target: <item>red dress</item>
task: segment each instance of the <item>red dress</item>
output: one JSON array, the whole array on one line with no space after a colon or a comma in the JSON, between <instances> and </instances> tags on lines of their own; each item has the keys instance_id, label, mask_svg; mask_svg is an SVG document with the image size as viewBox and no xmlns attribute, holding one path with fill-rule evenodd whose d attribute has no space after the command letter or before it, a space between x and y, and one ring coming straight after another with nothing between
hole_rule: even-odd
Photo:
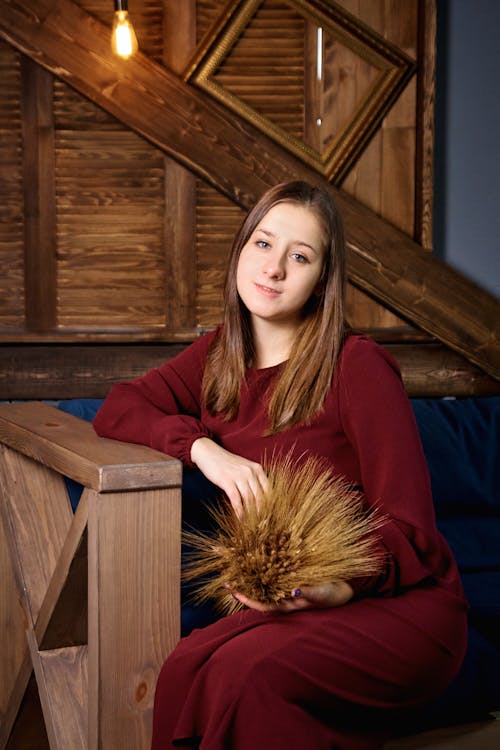
<instances>
[{"instance_id":1,"label":"red dress","mask_svg":"<svg viewBox=\"0 0 500 750\"><path fill-rule=\"evenodd\" d=\"M390 519L379 532L388 558L383 575L352 582L356 597L343 607L276 615L247 611L227 617L182 639L165 663L157 683L152 750L186 746L210 750L314 750L338 748L349 750L381 747L396 712L425 703L441 692L460 668L466 645L466 605L456 565L447 544L436 529L429 479L415 420L394 359L381 347L363 336L352 334L346 339L324 407L308 426L299 425L272 436L263 436L266 425L265 395L281 368L249 369L242 388L238 417L229 423L208 414L201 400L201 384L207 349L217 331L201 338L177 357L131 383L114 386L93 423L99 435L149 445L181 459L189 467L191 443L200 436L210 436L228 450L259 462L277 452L325 456L335 471L361 487L368 502L379 506Z\"/></svg>"}]
</instances>

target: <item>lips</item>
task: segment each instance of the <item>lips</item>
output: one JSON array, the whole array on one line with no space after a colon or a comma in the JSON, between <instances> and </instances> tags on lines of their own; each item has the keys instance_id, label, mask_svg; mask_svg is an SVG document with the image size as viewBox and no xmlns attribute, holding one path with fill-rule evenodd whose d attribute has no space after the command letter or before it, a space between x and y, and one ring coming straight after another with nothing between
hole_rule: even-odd
<instances>
[{"instance_id":1,"label":"lips","mask_svg":"<svg viewBox=\"0 0 500 750\"><path fill-rule=\"evenodd\" d=\"M255 282L255 286L259 292L267 296L274 297L278 296L282 293L280 291L274 288L263 285Z\"/></svg>"}]
</instances>

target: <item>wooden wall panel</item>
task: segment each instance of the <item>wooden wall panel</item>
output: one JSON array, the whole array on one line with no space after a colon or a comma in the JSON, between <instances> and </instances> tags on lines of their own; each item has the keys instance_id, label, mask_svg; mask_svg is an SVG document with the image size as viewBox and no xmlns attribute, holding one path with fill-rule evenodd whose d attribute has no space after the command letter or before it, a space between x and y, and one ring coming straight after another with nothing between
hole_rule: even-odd
<instances>
[{"instance_id":1,"label":"wooden wall panel","mask_svg":"<svg viewBox=\"0 0 500 750\"><path fill-rule=\"evenodd\" d=\"M416 100L416 80L413 79L385 118L380 129L374 137L342 185L346 192L411 236L415 235L415 164L417 115ZM417 58L418 30L418 0L339 0L339 4L384 37L397 45L412 58ZM357 325L378 328L405 326L405 322L357 288L348 285L348 311L350 319Z\"/></svg>"},{"instance_id":2,"label":"wooden wall panel","mask_svg":"<svg viewBox=\"0 0 500 750\"><path fill-rule=\"evenodd\" d=\"M414 232L414 204L416 123L417 119L416 98L416 82L413 78L384 120L381 129L370 144L343 185L346 191L411 236ZM418 0L339 0L339 4L414 59L417 57L418 34Z\"/></svg>"},{"instance_id":3,"label":"wooden wall panel","mask_svg":"<svg viewBox=\"0 0 500 750\"><path fill-rule=\"evenodd\" d=\"M165 155L164 159L165 177L165 228L164 247L166 274L167 318L167 335L179 335L181 331L193 332L196 326L196 314L195 303L197 283L196 272L196 265L193 261L196 227L196 176L184 166ZM164 7L163 30L164 46L163 63L173 72L180 76L196 44L196 0L185 0L181 5L163 0Z\"/></svg>"},{"instance_id":4,"label":"wooden wall panel","mask_svg":"<svg viewBox=\"0 0 500 750\"><path fill-rule=\"evenodd\" d=\"M203 36L210 28L225 5L224 0L196 0L196 33L197 41L200 41Z\"/></svg>"},{"instance_id":5,"label":"wooden wall panel","mask_svg":"<svg viewBox=\"0 0 500 750\"><path fill-rule=\"evenodd\" d=\"M197 180L196 221L196 271L197 275L196 322L197 326L203 329L213 327L221 321L223 305L222 292L228 256L234 236L244 217L245 212L205 183Z\"/></svg>"},{"instance_id":6,"label":"wooden wall panel","mask_svg":"<svg viewBox=\"0 0 500 750\"><path fill-rule=\"evenodd\" d=\"M165 274L163 250L164 182L163 154L137 135L75 93L61 81L55 86L57 224L58 238L58 327L75 329L152 328L165 326Z\"/></svg>"},{"instance_id":7,"label":"wooden wall panel","mask_svg":"<svg viewBox=\"0 0 500 750\"><path fill-rule=\"evenodd\" d=\"M21 65L22 87L21 108L23 140L24 239L25 245L25 324L27 329L43 334L52 331L56 325L57 310L56 277L56 253L57 249L56 228L55 165L53 101L54 76L27 56L23 56Z\"/></svg>"},{"instance_id":8,"label":"wooden wall panel","mask_svg":"<svg viewBox=\"0 0 500 750\"><path fill-rule=\"evenodd\" d=\"M58 289L57 330L63 333L111 335L134 331L134 336L172 338L218 322L216 297L222 289L216 289L227 250L219 257L211 245L209 269L202 249L206 240L211 213L217 218L222 197L204 185L200 207L191 206L202 224L197 231L196 254L189 257L189 235L178 227L182 214L188 219L193 186L185 189L184 199L176 190L178 166L97 107L56 80L55 89ZM343 124L374 80L374 69L356 53L325 33L324 42L324 80L319 91L314 83L315 67L306 57L315 57L314 42L317 27L295 6L283 0L264 0L216 74L219 83L283 130L324 151L330 138ZM345 182L347 191L411 235L414 221L415 84L408 86ZM180 42L170 25L183 20L196 26L191 37L200 40L224 11L227 0L191 0L175 7L170 0L147 0L131 4L130 11L139 39L141 51L181 73ZM343 0L340 5L411 55L415 55L417 41L416 16L417 0ZM352 323L363 328L402 327L403 321L349 284L348 311ZM110 27L114 10L109 0L79 0L80 7ZM191 316L185 309L195 297L195 310ZM172 39L176 47L176 60L172 60ZM14 316L9 325L23 325ZM176 202L169 210L169 195ZM13 300L21 308L17 292ZM218 228L208 232L217 237ZM318 113L323 123L316 126ZM196 283L197 268L202 274Z\"/></svg>"},{"instance_id":9,"label":"wooden wall panel","mask_svg":"<svg viewBox=\"0 0 500 750\"><path fill-rule=\"evenodd\" d=\"M266 119L280 127L287 133L300 139L304 138L304 49L306 22L304 17L292 9L288 3L277 0L267 0L260 7L232 48L214 76L215 81Z\"/></svg>"},{"instance_id":10,"label":"wooden wall panel","mask_svg":"<svg viewBox=\"0 0 500 750\"><path fill-rule=\"evenodd\" d=\"M0 219L0 319L0 328L13 330L24 328L24 235L23 217L24 209L22 183L22 134L20 100L21 84L21 54L4 41L0 41Z\"/></svg>"},{"instance_id":11,"label":"wooden wall panel","mask_svg":"<svg viewBox=\"0 0 500 750\"><path fill-rule=\"evenodd\" d=\"M259 193L273 176L303 174L314 180L314 169L304 168L294 156L275 151L269 140L262 152L258 129L247 128L239 117L234 126L215 103L189 85L167 75L143 55L154 59L181 75L179 50L200 40L226 8L226 0L151 0L130 3L143 54L127 64L116 65L108 50L107 29L78 12L73 3L60 0L40 29L34 23L36 0L1 3L9 19L11 40L19 39L12 23L21 6L34 10L24 17L33 36L21 43L53 61L52 50L58 48L57 64L48 67L67 78L95 101L124 118L125 127L61 83L56 84L54 116L56 125L58 328L52 331L22 331L22 324L4 324L0 317L5 342L190 341L199 330L219 323L222 310L221 295L227 252L243 212L172 159L148 144L160 143L165 152L216 184L242 206ZM315 87L313 61L305 59L313 48L316 31L311 21L304 22L299 8L305 8L303 1L265 0L219 73L220 80L274 122L297 137L303 127L306 143L311 136L318 149L326 148L328 131L340 128L351 109L363 97L374 73L357 53L346 49L337 39L326 39L324 87ZM369 206L412 235L425 210L429 211L429 180L426 178L425 207L421 199L418 218L411 195L424 187L418 175L425 159L427 171L432 157L430 81L407 87L358 161L345 183L361 203ZM338 194L354 244L350 249L350 270L357 283L426 327L426 287L431 300L442 299L432 286L424 284L420 296L419 271L410 274L410 289L417 288L409 306L387 288L409 266L399 263L401 247L420 269L420 248ZM422 28L416 29L417 7L420 20L435 15L434 0L342 0L344 7L413 57L433 49ZM414 343L422 340L416 331L351 286L347 297L350 320L356 325ZM388 264L376 272L388 280L387 285L374 280L356 243L372 258L370 248L391 247ZM110 27L113 4L107 0L80 0L80 6ZM269 66L268 47L283 45L272 60L279 74L272 84L281 90L271 98L269 81L259 79L257 65ZM73 53L88 80L73 66L66 42L83 28L87 35ZM307 131L310 114L314 123L314 105L319 103L324 132ZM116 102L106 99L109 82L121 70ZM9 76L0 78L0 96L8 99ZM449 295L465 297L459 282L449 285ZM428 140L415 137L415 125L424 123ZM467 337L459 331L459 351L468 351ZM150 139L147 144L129 129L138 127ZM445 306L445 334L450 335L446 311L453 308L453 299ZM16 230L16 214L8 217L13 238ZM301 69L289 63L300 59L300 45L304 45ZM138 101L141 107L138 119L133 115ZM440 336L440 325L427 328ZM267 77L275 75L273 66L266 68ZM484 298L484 321L490 308ZM15 241L9 241L9 252L15 249ZM243 78L250 71L249 88ZM284 56L290 69L285 76ZM93 80L95 68L100 91Z\"/></svg>"}]
</instances>

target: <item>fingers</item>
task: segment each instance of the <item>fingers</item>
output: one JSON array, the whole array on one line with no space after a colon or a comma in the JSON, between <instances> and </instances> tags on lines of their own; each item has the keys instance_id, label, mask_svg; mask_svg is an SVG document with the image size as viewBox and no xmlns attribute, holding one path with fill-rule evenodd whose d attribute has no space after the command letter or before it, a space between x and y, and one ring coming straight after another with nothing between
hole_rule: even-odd
<instances>
[{"instance_id":1,"label":"fingers","mask_svg":"<svg viewBox=\"0 0 500 750\"><path fill-rule=\"evenodd\" d=\"M222 489L229 499L236 514L241 518L244 507L258 505L263 494L267 491L269 482L262 466L258 463L232 453L223 448L210 439L203 437L194 441L191 450L191 459L209 480Z\"/></svg>"},{"instance_id":2,"label":"fingers","mask_svg":"<svg viewBox=\"0 0 500 750\"><path fill-rule=\"evenodd\" d=\"M232 473L227 484L221 482L220 485L227 496L235 512L240 519L242 517L244 508L249 509L254 506L259 508L260 502L269 485L268 480L261 465L249 463L239 468L238 473L235 478Z\"/></svg>"},{"instance_id":3,"label":"fingers","mask_svg":"<svg viewBox=\"0 0 500 750\"><path fill-rule=\"evenodd\" d=\"M289 597L283 598L277 603L265 603L252 600L239 593L233 593L236 599L249 608L264 612L274 612L289 613L302 610L311 609L333 608L347 603L353 597L353 590L347 582L337 582L335 583L326 583L313 586L303 586L292 590Z\"/></svg>"}]
</instances>

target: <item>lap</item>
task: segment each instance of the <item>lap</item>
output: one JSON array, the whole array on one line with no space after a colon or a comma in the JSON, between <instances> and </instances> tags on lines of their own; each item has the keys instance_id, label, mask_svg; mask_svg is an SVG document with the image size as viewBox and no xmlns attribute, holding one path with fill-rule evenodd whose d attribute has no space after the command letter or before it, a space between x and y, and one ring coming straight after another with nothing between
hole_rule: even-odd
<instances>
[{"instance_id":1,"label":"lap","mask_svg":"<svg viewBox=\"0 0 500 750\"><path fill-rule=\"evenodd\" d=\"M246 611L224 618L202 630L195 631L180 643L171 658L171 665L184 661L192 676L201 668L213 675L213 679L241 683L247 675L265 674L267 679L282 683L290 691L313 691L319 697L333 691L337 697L373 706L409 705L430 699L447 685L459 667L465 647L466 634L465 615L455 603L437 590L417 589L391 599L366 598L335 609L307 611L276 615ZM236 663L237 675L232 676Z\"/></svg>"}]
</instances>

